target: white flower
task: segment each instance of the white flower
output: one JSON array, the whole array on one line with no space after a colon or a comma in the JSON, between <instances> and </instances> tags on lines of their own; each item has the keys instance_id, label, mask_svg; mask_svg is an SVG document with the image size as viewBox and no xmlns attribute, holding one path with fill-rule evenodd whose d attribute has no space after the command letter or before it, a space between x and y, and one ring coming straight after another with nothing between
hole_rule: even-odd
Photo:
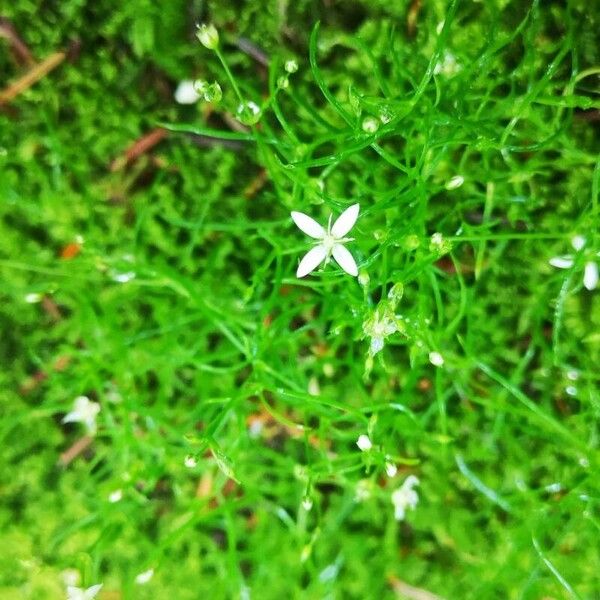
<instances>
[{"instance_id":1,"label":"white flower","mask_svg":"<svg viewBox=\"0 0 600 600\"><path fill-rule=\"evenodd\" d=\"M320 396L321 392L319 382L317 378L313 376L309 379L308 384L307 390L310 395L313 396Z\"/></svg>"},{"instance_id":2,"label":"white flower","mask_svg":"<svg viewBox=\"0 0 600 600\"><path fill-rule=\"evenodd\" d=\"M462 186L464 182L464 177L461 175L455 175L455 176L451 178L448 182L446 182L445 186L447 190L453 190L458 188Z\"/></svg>"},{"instance_id":3,"label":"white flower","mask_svg":"<svg viewBox=\"0 0 600 600\"><path fill-rule=\"evenodd\" d=\"M103 586L103 584L97 584L85 589L74 586L67 586L67 600L92 600L96 597L100 590Z\"/></svg>"},{"instance_id":4,"label":"white flower","mask_svg":"<svg viewBox=\"0 0 600 600\"><path fill-rule=\"evenodd\" d=\"M109 494L108 499L110 503L116 503L122 500L123 494L122 489L118 489Z\"/></svg>"},{"instance_id":5,"label":"white flower","mask_svg":"<svg viewBox=\"0 0 600 600\"><path fill-rule=\"evenodd\" d=\"M371 355L374 355L383 349L385 338L397 332L398 331L398 327L391 314L384 313L382 317L377 310L369 324L370 326L368 333L371 337L370 350Z\"/></svg>"},{"instance_id":6,"label":"white flower","mask_svg":"<svg viewBox=\"0 0 600 600\"><path fill-rule=\"evenodd\" d=\"M143 585L149 582L152 578L154 574L154 569L151 568L146 571L139 573L135 578L135 583L139 585Z\"/></svg>"},{"instance_id":7,"label":"white flower","mask_svg":"<svg viewBox=\"0 0 600 600\"><path fill-rule=\"evenodd\" d=\"M327 231L313 219L305 214L300 212L292 211L291 217L301 231L311 237L319 240L316 244L303 258L298 267L296 275L300 278L305 276L319 266L324 260L326 265L332 256L345 272L352 276L358 276L358 269L354 258L344 245L353 239L344 237L352 228L357 220L360 208L359 204L354 204L345 210L339 217L332 226L330 216Z\"/></svg>"},{"instance_id":8,"label":"white flower","mask_svg":"<svg viewBox=\"0 0 600 600\"><path fill-rule=\"evenodd\" d=\"M357 482L355 490L355 496L354 498L356 502L363 502L367 500L371 497L373 486L372 482L366 479L362 479Z\"/></svg>"},{"instance_id":9,"label":"white flower","mask_svg":"<svg viewBox=\"0 0 600 600\"><path fill-rule=\"evenodd\" d=\"M437 367L439 367L443 366L444 362L444 358L443 357L440 353L436 351L433 351L429 353L429 360L431 364Z\"/></svg>"},{"instance_id":10,"label":"white flower","mask_svg":"<svg viewBox=\"0 0 600 600\"><path fill-rule=\"evenodd\" d=\"M89 400L88 396L80 396L75 399L72 411L66 414L62 421L63 423L78 422L84 424L90 434L94 434L96 431L96 417L100 410L100 405L97 403Z\"/></svg>"},{"instance_id":11,"label":"white flower","mask_svg":"<svg viewBox=\"0 0 600 600\"><path fill-rule=\"evenodd\" d=\"M313 505L313 501L309 496L305 496L302 500L302 506L305 511L308 512L312 509Z\"/></svg>"},{"instance_id":12,"label":"white flower","mask_svg":"<svg viewBox=\"0 0 600 600\"><path fill-rule=\"evenodd\" d=\"M374 133L378 130L379 126L379 122L373 117L366 117L362 123L362 128L365 132L370 134Z\"/></svg>"},{"instance_id":13,"label":"white flower","mask_svg":"<svg viewBox=\"0 0 600 600\"><path fill-rule=\"evenodd\" d=\"M590 291L594 290L598 285L600 279L598 265L595 260L588 260L585 264L583 282L585 288ZM555 267L563 269L569 269L575 264L575 257L572 255L564 255L551 258L548 263ZM582 250L586 243L586 239L582 235L577 235L572 238L571 242L572 246L576 252ZM600 258L600 252L595 255Z\"/></svg>"},{"instance_id":14,"label":"white flower","mask_svg":"<svg viewBox=\"0 0 600 600\"><path fill-rule=\"evenodd\" d=\"M389 478L393 478L397 473L397 468L395 464L389 460L386 460L385 466L385 470L387 475Z\"/></svg>"},{"instance_id":15,"label":"white flower","mask_svg":"<svg viewBox=\"0 0 600 600\"><path fill-rule=\"evenodd\" d=\"M196 467L197 465L197 459L192 455L187 455L184 459L184 466L191 469Z\"/></svg>"},{"instance_id":16,"label":"white flower","mask_svg":"<svg viewBox=\"0 0 600 600\"><path fill-rule=\"evenodd\" d=\"M460 71L462 67L457 61L455 56L450 52L446 50L444 53L443 59L441 61L437 62L434 68L434 74L441 74L449 78L453 77L455 75Z\"/></svg>"},{"instance_id":17,"label":"white flower","mask_svg":"<svg viewBox=\"0 0 600 600\"><path fill-rule=\"evenodd\" d=\"M399 521L404 520L407 507L414 511L419 499L417 492L413 488L420 483L418 478L413 475L409 475L406 479L400 488L399 488L392 493L391 500L395 509L395 519Z\"/></svg>"},{"instance_id":18,"label":"white flower","mask_svg":"<svg viewBox=\"0 0 600 600\"><path fill-rule=\"evenodd\" d=\"M196 89L194 81L188 80L183 80L178 85L174 94L175 101L180 104L186 105L190 105L195 103L199 100L201 96Z\"/></svg>"},{"instance_id":19,"label":"white flower","mask_svg":"<svg viewBox=\"0 0 600 600\"><path fill-rule=\"evenodd\" d=\"M372 447L372 443L370 439L367 435L363 434L361 434L358 438L356 444L361 451L366 452L364 451L369 451Z\"/></svg>"}]
</instances>

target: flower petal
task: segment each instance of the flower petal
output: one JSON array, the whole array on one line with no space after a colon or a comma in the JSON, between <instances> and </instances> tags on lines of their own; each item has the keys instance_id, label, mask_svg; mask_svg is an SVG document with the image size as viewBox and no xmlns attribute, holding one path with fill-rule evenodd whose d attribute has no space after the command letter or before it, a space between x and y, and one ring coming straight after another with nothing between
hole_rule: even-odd
<instances>
[{"instance_id":1,"label":"flower petal","mask_svg":"<svg viewBox=\"0 0 600 600\"><path fill-rule=\"evenodd\" d=\"M103 584L98 584L90 587L85 590L84 595L85 599L87 600L91 600L95 598L103 586Z\"/></svg>"},{"instance_id":2,"label":"flower petal","mask_svg":"<svg viewBox=\"0 0 600 600\"><path fill-rule=\"evenodd\" d=\"M549 260L549 264L555 267L563 269L571 268L574 262L573 257L569 256L557 256L559 257L554 257Z\"/></svg>"},{"instance_id":3,"label":"flower petal","mask_svg":"<svg viewBox=\"0 0 600 600\"><path fill-rule=\"evenodd\" d=\"M336 244L333 248L332 254L334 258L337 262L342 268L345 272L352 276L358 276L358 271L356 263L351 253L341 244Z\"/></svg>"},{"instance_id":4,"label":"flower petal","mask_svg":"<svg viewBox=\"0 0 600 600\"><path fill-rule=\"evenodd\" d=\"M585 244L586 240L585 236L577 235L572 238L571 243L573 248L577 251L581 250Z\"/></svg>"},{"instance_id":5,"label":"flower petal","mask_svg":"<svg viewBox=\"0 0 600 600\"><path fill-rule=\"evenodd\" d=\"M74 411L71 411L64 416L61 422L64 423L79 422L81 419L80 415Z\"/></svg>"},{"instance_id":6,"label":"flower petal","mask_svg":"<svg viewBox=\"0 0 600 600\"><path fill-rule=\"evenodd\" d=\"M303 213L295 211L291 211L291 216L294 222L303 233L316 239L322 239L325 234L324 228L313 219L307 215Z\"/></svg>"},{"instance_id":7,"label":"flower petal","mask_svg":"<svg viewBox=\"0 0 600 600\"><path fill-rule=\"evenodd\" d=\"M586 263L584 272L584 276L583 283L587 290L593 290L598 286L599 276L598 267L596 263L592 261Z\"/></svg>"},{"instance_id":8,"label":"flower petal","mask_svg":"<svg viewBox=\"0 0 600 600\"><path fill-rule=\"evenodd\" d=\"M327 252L323 245L318 245L308 251L299 264L296 275L298 278L302 278L315 269L325 259Z\"/></svg>"},{"instance_id":9,"label":"flower petal","mask_svg":"<svg viewBox=\"0 0 600 600\"><path fill-rule=\"evenodd\" d=\"M85 600L85 594L84 590L78 587L69 585L67 588L67 600Z\"/></svg>"},{"instance_id":10,"label":"flower petal","mask_svg":"<svg viewBox=\"0 0 600 600\"><path fill-rule=\"evenodd\" d=\"M344 210L335 222L331 230L331 233L334 238L341 238L351 230L357 220L360 208L359 204L357 203Z\"/></svg>"}]
</instances>

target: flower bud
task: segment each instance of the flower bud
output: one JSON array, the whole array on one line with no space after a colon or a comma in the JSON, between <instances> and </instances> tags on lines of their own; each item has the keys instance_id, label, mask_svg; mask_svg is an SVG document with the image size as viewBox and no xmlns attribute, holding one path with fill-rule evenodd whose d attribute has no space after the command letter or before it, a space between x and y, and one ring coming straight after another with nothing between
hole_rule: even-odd
<instances>
[{"instance_id":1,"label":"flower bud","mask_svg":"<svg viewBox=\"0 0 600 600\"><path fill-rule=\"evenodd\" d=\"M378 130L379 126L379 121L373 117L366 117L362 123L362 129L367 133L373 134Z\"/></svg>"},{"instance_id":2,"label":"flower bud","mask_svg":"<svg viewBox=\"0 0 600 600\"><path fill-rule=\"evenodd\" d=\"M218 32L215 27L211 24L206 24L202 23L204 24L198 25L196 35L198 39L207 49L214 50L218 47L219 43L219 36Z\"/></svg>"},{"instance_id":3,"label":"flower bud","mask_svg":"<svg viewBox=\"0 0 600 600\"><path fill-rule=\"evenodd\" d=\"M297 72L298 68L298 64L296 60L292 59L286 61L284 67L286 72L290 74Z\"/></svg>"},{"instance_id":4,"label":"flower bud","mask_svg":"<svg viewBox=\"0 0 600 600\"><path fill-rule=\"evenodd\" d=\"M261 111L257 104L251 101L249 101L239 105L236 112L236 117L242 124L247 125L252 125L256 124L259 120L261 115Z\"/></svg>"}]
</instances>

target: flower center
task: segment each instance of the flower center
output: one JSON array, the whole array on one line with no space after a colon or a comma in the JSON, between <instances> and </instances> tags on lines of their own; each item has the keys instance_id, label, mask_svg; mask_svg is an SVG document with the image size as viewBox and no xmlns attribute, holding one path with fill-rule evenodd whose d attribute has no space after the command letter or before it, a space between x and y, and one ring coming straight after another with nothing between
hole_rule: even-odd
<instances>
[{"instance_id":1,"label":"flower center","mask_svg":"<svg viewBox=\"0 0 600 600\"><path fill-rule=\"evenodd\" d=\"M330 254L331 253L334 246L337 242L337 240L329 233L327 233L323 238L321 242L322 246L324 247L328 254Z\"/></svg>"}]
</instances>

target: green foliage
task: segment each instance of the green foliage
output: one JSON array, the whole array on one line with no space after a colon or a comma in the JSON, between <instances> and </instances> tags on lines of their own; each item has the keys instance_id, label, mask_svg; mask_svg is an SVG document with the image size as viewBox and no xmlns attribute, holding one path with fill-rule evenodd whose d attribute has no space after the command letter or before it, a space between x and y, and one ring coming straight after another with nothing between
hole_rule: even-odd
<instances>
[{"instance_id":1,"label":"green foliage","mask_svg":"<svg viewBox=\"0 0 600 600\"><path fill-rule=\"evenodd\" d=\"M0 319L3 335L0 345L0 598L64 598L63 570L78 569L83 587L103 582L100 598L394 598L405 583L446 598L595 598L598 594L600 512L599 439L600 290L585 289L583 271L600 250L598 198L600 182L598 18L584 2L301 2L157 3L141 0L124 3L68 1L44 4L20 0L4 11L38 61L78 39L79 51L0 111ZM360 267L357 280L331 265L300 280L293 275L308 245L289 217L290 209L305 212L322 222L358 201L362 209L349 246ZM200 78L221 87L208 104L177 106L172 95L179 80ZM80 394L100 404L97 435L86 441L83 425L61 423ZM419 478L419 504L399 523L390 496L411 473ZM131 144L161 124L170 131L165 140L129 162L122 157ZM27 71L8 52L9 41L1 38L0 68L9 83ZM194 37L196 22L215 23L221 42L213 52ZM548 265L551 257L572 255L574 264L564 271ZM355 444L360 434L368 434L374 447L362 453ZM143 586L136 576L152 567L155 575ZM587 240L578 251L570 245L576 234Z\"/></svg>"}]
</instances>

